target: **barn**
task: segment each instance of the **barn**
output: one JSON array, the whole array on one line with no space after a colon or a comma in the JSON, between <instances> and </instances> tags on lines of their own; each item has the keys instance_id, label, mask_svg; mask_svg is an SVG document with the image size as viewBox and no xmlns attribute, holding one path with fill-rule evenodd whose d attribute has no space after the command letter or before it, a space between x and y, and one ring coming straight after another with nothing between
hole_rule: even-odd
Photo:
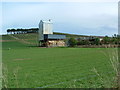
<instances>
[{"instance_id":1,"label":"barn","mask_svg":"<svg viewBox=\"0 0 120 90\"><path fill-rule=\"evenodd\" d=\"M66 45L65 41L66 37L66 35L59 35L53 34L53 30L52 26L53 24L51 20L45 21L41 20L39 24L39 32L38 30L39 34L39 46L48 47L54 47L65 46Z\"/></svg>"}]
</instances>

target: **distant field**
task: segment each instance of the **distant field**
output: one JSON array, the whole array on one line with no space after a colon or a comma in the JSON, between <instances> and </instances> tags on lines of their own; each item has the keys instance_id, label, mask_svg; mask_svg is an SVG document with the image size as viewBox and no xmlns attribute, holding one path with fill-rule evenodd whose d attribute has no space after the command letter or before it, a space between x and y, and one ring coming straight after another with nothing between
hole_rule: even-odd
<instances>
[{"instance_id":1,"label":"distant field","mask_svg":"<svg viewBox=\"0 0 120 90\"><path fill-rule=\"evenodd\" d=\"M3 42L3 68L3 72L5 75L4 80L5 78L5 82L4 85L11 88L21 87L22 88L38 88L36 87L43 88L80 88L78 87L87 88L110 87L113 79L114 75L114 73L109 60L110 59L109 54L110 52L114 51L114 49L96 48L43 48L35 47L29 44L25 44L18 41L13 41L9 42ZM94 68L96 68L97 72L100 73L100 76L95 73L95 70L93 71ZM111 83L108 83L109 80ZM101 82L101 78L103 79Z\"/></svg>"}]
</instances>

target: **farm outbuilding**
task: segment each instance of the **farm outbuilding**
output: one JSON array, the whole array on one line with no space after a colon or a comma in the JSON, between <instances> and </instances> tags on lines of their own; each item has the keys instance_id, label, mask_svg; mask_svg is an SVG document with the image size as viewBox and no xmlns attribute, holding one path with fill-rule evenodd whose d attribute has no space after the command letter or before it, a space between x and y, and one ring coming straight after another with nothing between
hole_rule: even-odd
<instances>
[{"instance_id":1,"label":"farm outbuilding","mask_svg":"<svg viewBox=\"0 0 120 90\"><path fill-rule=\"evenodd\" d=\"M39 46L52 47L65 46L66 44L65 43L66 35L59 35L53 34L52 25L53 24L51 20L47 21L43 21L41 20L39 24Z\"/></svg>"}]
</instances>

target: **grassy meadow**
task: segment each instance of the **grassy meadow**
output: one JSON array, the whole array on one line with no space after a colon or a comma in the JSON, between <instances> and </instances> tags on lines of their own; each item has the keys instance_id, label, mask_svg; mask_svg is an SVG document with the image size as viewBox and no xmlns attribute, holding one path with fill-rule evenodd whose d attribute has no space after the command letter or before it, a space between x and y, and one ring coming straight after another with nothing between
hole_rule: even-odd
<instances>
[{"instance_id":1,"label":"grassy meadow","mask_svg":"<svg viewBox=\"0 0 120 90\"><path fill-rule=\"evenodd\" d=\"M113 48L66 48L62 47L56 48L43 48L37 47L32 44L32 45L26 43L22 43L22 42L17 39L17 40L13 38L8 36L4 36L3 38L2 47L3 73L3 87L14 88L97 88L104 87L108 88L113 87L115 83L114 80L115 73L112 66L110 62L110 57L112 52L113 52L117 49ZM35 38L27 40L28 41L34 41L34 39Z\"/></svg>"}]
</instances>

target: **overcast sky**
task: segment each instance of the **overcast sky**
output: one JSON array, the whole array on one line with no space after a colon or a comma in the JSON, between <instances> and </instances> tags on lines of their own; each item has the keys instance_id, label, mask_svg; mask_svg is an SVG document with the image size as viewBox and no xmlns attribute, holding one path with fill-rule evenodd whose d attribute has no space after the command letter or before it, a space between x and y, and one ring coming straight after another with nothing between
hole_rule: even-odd
<instances>
[{"instance_id":1,"label":"overcast sky","mask_svg":"<svg viewBox=\"0 0 120 90\"><path fill-rule=\"evenodd\" d=\"M43 20L53 19L53 31L56 32L72 33L76 34L87 35L96 35L103 36L108 35L110 36L116 33L117 35L118 31L118 3L116 2L3 2L2 5L2 34L7 32L5 31L10 28L38 28L39 21L42 19Z\"/></svg>"}]
</instances>

